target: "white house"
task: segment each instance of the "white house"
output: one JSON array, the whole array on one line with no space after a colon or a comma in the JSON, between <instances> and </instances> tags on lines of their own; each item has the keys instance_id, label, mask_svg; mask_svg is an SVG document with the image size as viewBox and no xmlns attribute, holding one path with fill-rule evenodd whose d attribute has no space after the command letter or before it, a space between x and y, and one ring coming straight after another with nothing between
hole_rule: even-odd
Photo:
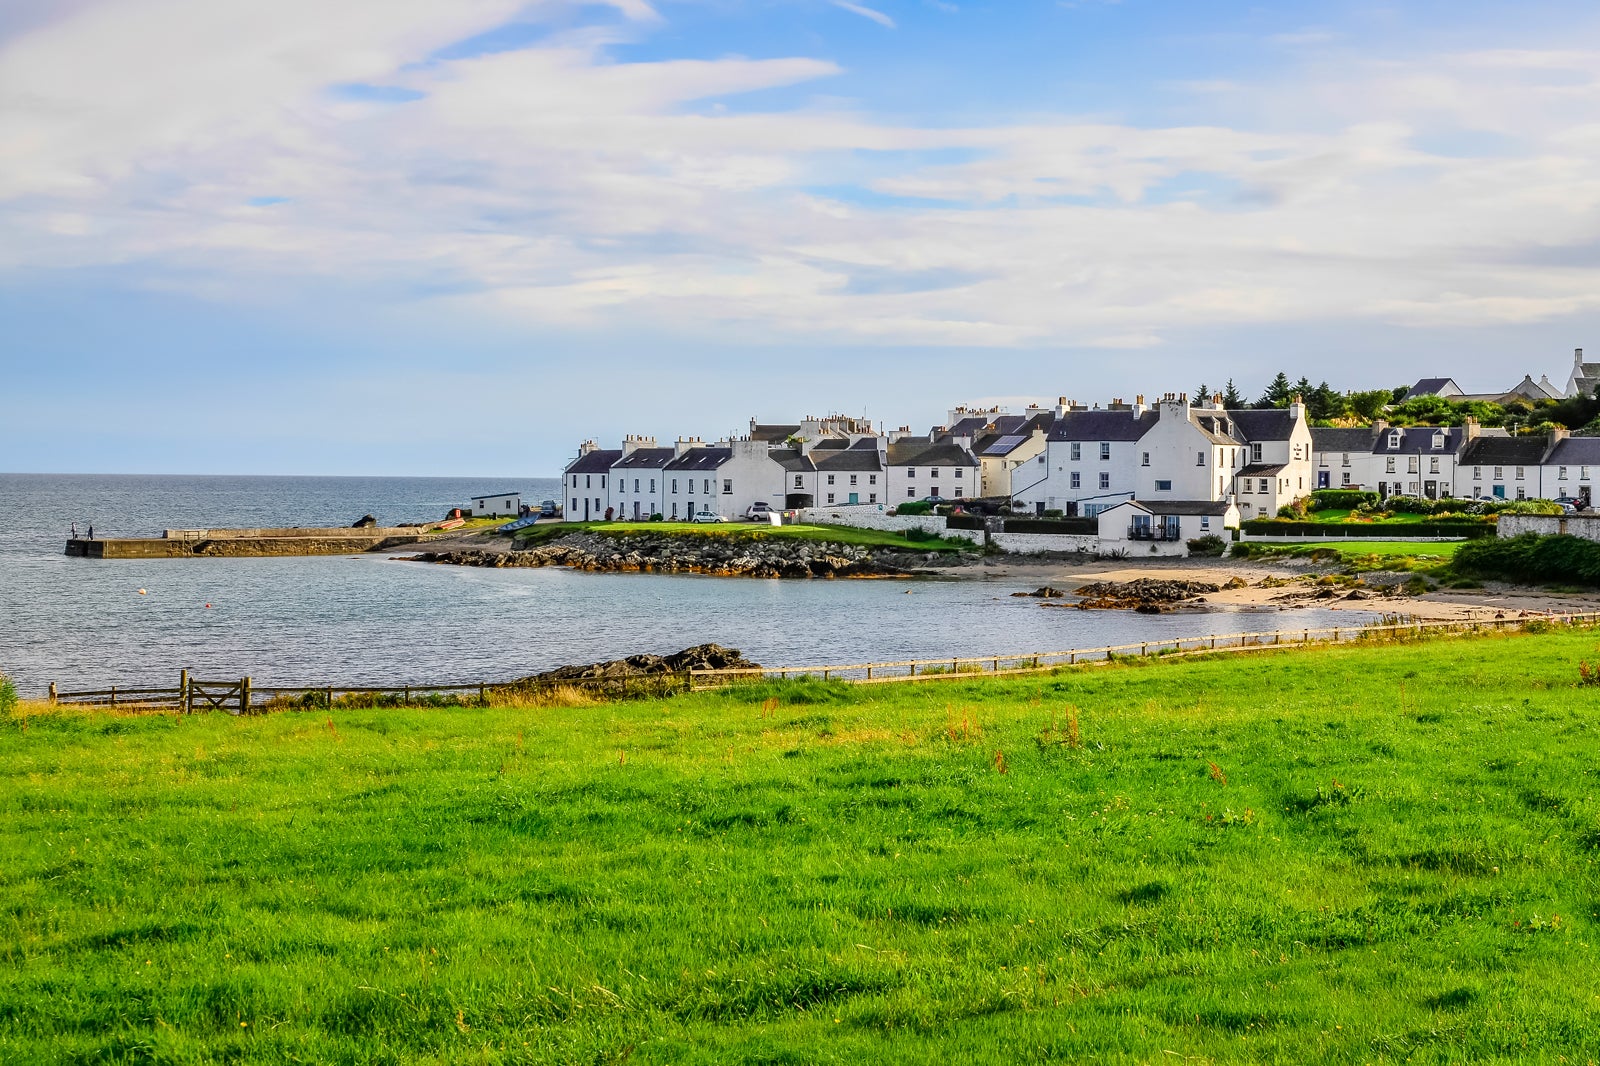
<instances>
[{"instance_id":1,"label":"white house","mask_svg":"<svg viewBox=\"0 0 1600 1066\"><path fill-rule=\"evenodd\" d=\"M966 437L939 443L924 437L891 436L884 453L887 502L898 503L932 497L953 500L977 496L980 489L980 463L970 450Z\"/></svg>"},{"instance_id":2,"label":"white house","mask_svg":"<svg viewBox=\"0 0 1600 1066\"><path fill-rule=\"evenodd\" d=\"M887 474L883 455L879 450L880 438L861 438L845 447L817 447L810 450L806 457L813 466L813 492L815 506L884 504L889 502ZM792 483L794 472L786 471Z\"/></svg>"},{"instance_id":3,"label":"white house","mask_svg":"<svg viewBox=\"0 0 1600 1066\"><path fill-rule=\"evenodd\" d=\"M635 521L649 520L655 514L665 514L665 467L675 456L675 449L658 447L654 437L629 436L624 438L621 458L611 467L612 504L617 518Z\"/></svg>"},{"instance_id":4,"label":"white house","mask_svg":"<svg viewBox=\"0 0 1600 1066\"><path fill-rule=\"evenodd\" d=\"M1557 429L1541 462L1541 496L1552 499L1564 498L1577 500L1580 507L1587 508L1593 506L1595 481L1600 478L1600 437L1572 437L1565 429Z\"/></svg>"},{"instance_id":5,"label":"white house","mask_svg":"<svg viewBox=\"0 0 1600 1066\"><path fill-rule=\"evenodd\" d=\"M507 491L471 496L470 517L485 517L518 516L521 512L521 497L519 492Z\"/></svg>"},{"instance_id":6,"label":"white house","mask_svg":"<svg viewBox=\"0 0 1600 1066\"><path fill-rule=\"evenodd\" d=\"M1312 437L1304 403L1296 396L1287 408L1227 411L1232 436L1243 442L1248 451L1245 463L1234 475L1239 511L1244 519L1275 516L1281 507L1309 494L1313 486Z\"/></svg>"},{"instance_id":7,"label":"white house","mask_svg":"<svg viewBox=\"0 0 1600 1066\"><path fill-rule=\"evenodd\" d=\"M1125 551L1131 555L1184 556L1188 554L1187 541L1208 535L1227 537L1227 530L1239 527L1240 512L1230 499L1188 501L1125 501L1100 511L1097 518L1101 552Z\"/></svg>"},{"instance_id":8,"label":"white house","mask_svg":"<svg viewBox=\"0 0 1600 1066\"><path fill-rule=\"evenodd\" d=\"M1048 432L1055 419L1053 413L1033 416L1004 416L991 423L986 432L975 440L973 449L980 463L980 496L1009 499L1014 496L1014 474L1044 453L1047 444Z\"/></svg>"},{"instance_id":9,"label":"white house","mask_svg":"<svg viewBox=\"0 0 1600 1066\"><path fill-rule=\"evenodd\" d=\"M1381 422L1372 427L1315 427L1311 429L1313 453L1313 489L1342 489L1366 491L1377 491L1377 470L1383 464L1377 463L1373 450L1377 433L1387 427Z\"/></svg>"},{"instance_id":10,"label":"white house","mask_svg":"<svg viewBox=\"0 0 1600 1066\"><path fill-rule=\"evenodd\" d=\"M601 449L592 439L580 446L580 455L564 469L563 480L567 504L563 516L566 521L594 521L606 518L606 511L612 507L610 494L611 468L622 456L622 450Z\"/></svg>"},{"instance_id":11,"label":"white house","mask_svg":"<svg viewBox=\"0 0 1600 1066\"><path fill-rule=\"evenodd\" d=\"M1057 510L1089 516L1135 496L1140 456L1138 442L1160 417L1147 408L1141 396L1131 407L1115 401L1111 409L1072 410L1056 419L1048 435L1045 450L1032 461L1013 470L1013 501L1035 508L1039 512Z\"/></svg>"}]
</instances>

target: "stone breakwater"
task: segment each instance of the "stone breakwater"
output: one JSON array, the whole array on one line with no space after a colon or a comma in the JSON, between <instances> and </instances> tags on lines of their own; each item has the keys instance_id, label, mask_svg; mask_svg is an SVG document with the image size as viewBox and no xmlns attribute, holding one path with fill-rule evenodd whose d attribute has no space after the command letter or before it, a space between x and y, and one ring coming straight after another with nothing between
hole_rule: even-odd
<instances>
[{"instance_id":1,"label":"stone breakwater","mask_svg":"<svg viewBox=\"0 0 1600 1066\"><path fill-rule=\"evenodd\" d=\"M1087 584L1076 589L1075 594L1083 598L1072 605L1080 609L1130 609L1142 613L1165 613L1184 607L1202 607L1206 595L1221 591L1225 588L1241 588L1248 584L1237 577L1225 585L1187 580L1167 580L1143 578L1127 582L1102 582Z\"/></svg>"},{"instance_id":2,"label":"stone breakwater","mask_svg":"<svg viewBox=\"0 0 1600 1066\"><path fill-rule=\"evenodd\" d=\"M733 535L645 534L610 536L592 533L573 533L554 542L524 550L500 553L478 550L427 552L403 558L422 562L500 568L558 566L594 572L684 573L761 578L822 578L906 576L921 568L949 564L949 557L940 553L912 553L878 550L858 546L776 537L758 538Z\"/></svg>"}]
</instances>

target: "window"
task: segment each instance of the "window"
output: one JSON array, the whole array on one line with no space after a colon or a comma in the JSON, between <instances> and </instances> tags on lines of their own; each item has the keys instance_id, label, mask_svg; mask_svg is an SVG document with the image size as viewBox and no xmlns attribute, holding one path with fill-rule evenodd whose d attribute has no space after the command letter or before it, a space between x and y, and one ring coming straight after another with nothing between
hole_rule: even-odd
<instances>
[{"instance_id":1,"label":"window","mask_svg":"<svg viewBox=\"0 0 1600 1066\"><path fill-rule=\"evenodd\" d=\"M1563 465L1558 468L1559 472L1557 477L1561 480L1566 480L1568 477L1568 467Z\"/></svg>"},{"instance_id":2,"label":"window","mask_svg":"<svg viewBox=\"0 0 1600 1066\"><path fill-rule=\"evenodd\" d=\"M679 516L678 509L678 504L675 500L671 506L671 517L676 520Z\"/></svg>"},{"instance_id":3,"label":"window","mask_svg":"<svg viewBox=\"0 0 1600 1066\"><path fill-rule=\"evenodd\" d=\"M1396 462L1394 457L1387 457L1386 462L1385 473L1391 474L1396 472Z\"/></svg>"},{"instance_id":4,"label":"window","mask_svg":"<svg viewBox=\"0 0 1600 1066\"><path fill-rule=\"evenodd\" d=\"M803 475L795 475L794 480L794 487L798 489L803 487Z\"/></svg>"},{"instance_id":5,"label":"window","mask_svg":"<svg viewBox=\"0 0 1600 1066\"><path fill-rule=\"evenodd\" d=\"M1253 491L1253 479L1247 477L1240 480L1240 490L1242 494L1251 494Z\"/></svg>"},{"instance_id":6,"label":"window","mask_svg":"<svg viewBox=\"0 0 1600 1066\"><path fill-rule=\"evenodd\" d=\"M1347 468L1351 465L1349 453L1342 453L1342 459L1341 466Z\"/></svg>"},{"instance_id":7,"label":"window","mask_svg":"<svg viewBox=\"0 0 1600 1066\"><path fill-rule=\"evenodd\" d=\"M578 485L578 475L572 475L572 487L576 488Z\"/></svg>"},{"instance_id":8,"label":"window","mask_svg":"<svg viewBox=\"0 0 1600 1066\"><path fill-rule=\"evenodd\" d=\"M675 495L679 490L679 486L678 479L672 479L671 486L671 490Z\"/></svg>"},{"instance_id":9,"label":"window","mask_svg":"<svg viewBox=\"0 0 1600 1066\"><path fill-rule=\"evenodd\" d=\"M1341 487L1349 486L1351 482L1351 476L1347 471L1342 474Z\"/></svg>"},{"instance_id":10,"label":"window","mask_svg":"<svg viewBox=\"0 0 1600 1066\"><path fill-rule=\"evenodd\" d=\"M733 481L730 479L723 479L723 486L722 490L723 494L733 494Z\"/></svg>"},{"instance_id":11,"label":"window","mask_svg":"<svg viewBox=\"0 0 1600 1066\"><path fill-rule=\"evenodd\" d=\"M835 475L831 474L828 474L826 480L826 484L831 485L835 485Z\"/></svg>"},{"instance_id":12,"label":"window","mask_svg":"<svg viewBox=\"0 0 1600 1066\"><path fill-rule=\"evenodd\" d=\"M869 503L877 503L877 494L872 492L869 496Z\"/></svg>"},{"instance_id":13,"label":"window","mask_svg":"<svg viewBox=\"0 0 1600 1066\"><path fill-rule=\"evenodd\" d=\"M1197 457L1196 466L1206 466L1206 454L1203 450L1197 452Z\"/></svg>"},{"instance_id":14,"label":"window","mask_svg":"<svg viewBox=\"0 0 1600 1066\"><path fill-rule=\"evenodd\" d=\"M931 467L929 470L929 477L936 480L939 476L939 468L935 467Z\"/></svg>"},{"instance_id":15,"label":"window","mask_svg":"<svg viewBox=\"0 0 1600 1066\"><path fill-rule=\"evenodd\" d=\"M1493 469L1493 479L1497 481L1503 479L1503 467L1499 466L1495 466Z\"/></svg>"},{"instance_id":16,"label":"window","mask_svg":"<svg viewBox=\"0 0 1600 1066\"><path fill-rule=\"evenodd\" d=\"M916 498L916 489L912 486L908 486L907 491L907 498Z\"/></svg>"},{"instance_id":17,"label":"window","mask_svg":"<svg viewBox=\"0 0 1600 1066\"><path fill-rule=\"evenodd\" d=\"M1146 467L1150 467L1150 453L1143 451L1142 456L1141 466Z\"/></svg>"},{"instance_id":18,"label":"window","mask_svg":"<svg viewBox=\"0 0 1600 1066\"><path fill-rule=\"evenodd\" d=\"M877 474L869 474L868 485L877 485Z\"/></svg>"},{"instance_id":19,"label":"window","mask_svg":"<svg viewBox=\"0 0 1600 1066\"><path fill-rule=\"evenodd\" d=\"M1475 466L1473 469L1473 476L1474 480L1481 480L1482 474L1482 466Z\"/></svg>"},{"instance_id":20,"label":"window","mask_svg":"<svg viewBox=\"0 0 1600 1066\"><path fill-rule=\"evenodd\" d=\"M1210 527L1209 516L1201 516L1200 521L1200 528L1203 530L1209 530Z\"/></svg>"},{"instance_id":21,"label":"window","mask_svg":"<svg viewBox=\"0 0 1600 1066\"><path fill-rule=\"evenodd\" d=\"M1525 490L1522 486L1518 486L1516 493L1516 499L1521 500L1526 499Z\"/></svg>"},{"instance_id":22,"label":"window","mask_svg":"<svg viewBox=\"0 0 1600 1066\"><path fill-rule=\"evenodd\" d=\"M1579 466L1579 481L1585 481L1590 479L1589 466Z\"/></svg>"},{"instance_id":23,"label":"window","mask_svg":"<svg viewBox=\"0 0 1600 1066\"><path fill-rule=\"evenodd\" d=\"M908 479L916 477L916 468L907 468L906 475Z\"/></svg>"},{"instance_id":24,"label":"window","mask_svg":"<svg viewBox=\"0 0 1600 1066\"><path fill-rule=\"evenodd\" d=\"M1171 480L1155 480L1155 491L1171 491L1172 485Z\"/></svg>"},{"instance_id":25,"label":"window","mask_svg":"<svg viewBox=\"0 0 1600 1066\"><path fill-rule=\"evenodd\" d=\"M963 478L964 471L962 467L958 467L954 469L954 477L959 479Z\"/></svg>"},{"instance_id":26,"label":"window","mask_svg":"<svg viewBox=\"0 0 1600 1066\"><path fill-rule=\"evenodd\" d=\"M1264 478L1259 478L1258 492L1265 493L1269 492L1268 483L1268 479Z\"/></svg>"},{"instance_id":27,"label":"window","mask_svg":"<svg viewBox=\"0 0 1600 1066\"><path fill-rule=\"evenodd\" d=\"M1388 447L1392 449L1400 447L1402 434L1398 430L1390 433Z\"/></svg>"},{"instance_id":28,"label":"window","mask_svg":"<svg viewBox=\"0 0 1600 1066\"><path fill-rule=\"evenodd\" d=\"M1439 459L1436 457L1430 457L1430 463L1429 472L1435 474L1440 473L1440 468Z\"/></svg>"},{"instance_id":29,"label":"window","mask_svg":"<svg viewBox=\"0 0 1600 1066\"><path fill-rule=\"evenodd\" d=\"M571 501L571 509L575 514L579 506L577 498L573 498ZM573 478L576 480L576 477Z\"/></svg>"},{"instance_id":30,"label":"window","mask_svg":"<svg viewBox=\"0 0 1600 1066\"><path fill-rule=\"evenodd\" d=\"M1103 490L1110 488L1110 477L1109 473L1103 472L1099 474L1099 488Z\"/></svg>"},{"instance_id":31,"label":"window","mask_svg":"<svg viewBox=\"0 0 1600 1066\"><path fill-rule=\"evenodd\" d=\"M954 498L962 498L963 494L963 489L960 487L956 487L954 490Z\"/></svg>"},{"instance_id":32,"label":"window","mask_svg":"<svg viewBox=\"0 0 1600 1066\"><path fill-rule=\"evenodd\" d=\"M1251 462L1262 462L1262 445L1258 442L1251 444Z\"/></svg>"},{"instance_id":33,"label":"window","mask_svg":"<svg viewBox=\"0 0 1600 1066\"><path fill-rule=\"evenodd\" d=\"M1081 458L1081 442L1072 442L1070 445L1070 457L1072 461L1079 461Z\"/></svg>"},{"instance_id":34,"label":"window","mask_svg":"<svg viewBox=\"0 0 1600 1066\"><path fill-rule=\"evenodd\" d=\"M1108 461L1111 457L1111 447L1109 442L1100 442L1099 449L1099 456L1102 461Z\"/></svg>"},{"instance_id":35,"label":"window","mask_svg":"<svg viewBox=\"0 0 1600 1066\"><path fill-rule=\"evenodd\" d=\"M640 479L635 478L634 483L634 490L636 493L640 491L640 487L641 483Z\"/></svg>"},{"instance_id":36,"label":"window","mask_svg":"<svg viewBox=\"0 0 1600 1066\"><path fill-rule=\"evenodd\" d=\"M600 488L606 488L606 475L602 474L600 481Z\"/></svg>"},{"instance_id":37,"label":"window","mask_svg":"<svg viewBox=\"0 0 1600 1066\"><path fill-rule=\"evenodd\" d=\"M1433 437L1432 442L1433 449L1438 450L1443 448L1445 443L1445 434L1442 432L1436 432Z\"/></svg>"},{"instance_id":38,"label":"window","mask_svg":"<svg viewBox=\"0 0 1600 1066\"><path fill-rule=\"evenodd\" d=\"M585 488L592 488L592 475L585 475Z\"/></svg>"},{"instance_id":39,"label":"window","mask_svg":"<svg viewBox=\"0 0 1600 1066\"><path fill-rule=\"evenodd\" d=\"M858 483L858 475L852 473L849 478L849 484L852 486L856 486Z\"/></svg>"},{"instance_id":40,"label":"window","mask_svg":"<svg viewBox=\"0 0 1600 1066\"><path fill-rule=\"evenodd\" d=\"M828 493L826 500L828 504L833 504L835 501L835 493Z\"/></svg>"},{"instance_id":41,"label":"window","mask_svg":"<svg viewBox=\"0 0 1600 1066\"><path fill-rule=\"evenodd\" d=\"M1519 465L1516 469L1516 480L1522 480L1525 478L1525 468Z\"/></svg>"},{"instance_id":42,"label":"window","mask_svg":"<svg viewBox=\"0 0 1600 1066\"><path fill-rule=\"evenodd\" d=\"M1415 473L1419 472L1419 457L1415 456L1408 457L1407 473Z\"/></svg>"},{"instance_id":43,"label":"window","mask_svg":"<svg viewBox=\"0 0 1600 1066\"><path fill-rule=\"evenodd\" d=\"M1075 471L1070 474L1070 488L1077 489L1081 487L1081 477L1079 472Z\"/></svg>"},{"instance_id":44,"label":"window","mask_svg":"<svg viewBox=\"0 0 1600 1066\"><path fill-rule=\"evenodd\" d=\"M703 491L709 495L712 491L712 480L708 478L704 480Z\"/></svg>"}]
</instances>

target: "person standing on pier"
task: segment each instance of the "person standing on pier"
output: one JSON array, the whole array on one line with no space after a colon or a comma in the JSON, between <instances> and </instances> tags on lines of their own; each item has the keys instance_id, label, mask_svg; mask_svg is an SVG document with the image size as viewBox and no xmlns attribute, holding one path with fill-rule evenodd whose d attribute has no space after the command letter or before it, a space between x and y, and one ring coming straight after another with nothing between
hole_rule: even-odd
<instances>
[{"instance_id":1,"label":"person standing on pier","mask_svg":"<svg viewBox=\"0 0 1600 1066\"><path fill-rule=\"evenodd\" d=\"M70 539L76 541L78 538L78 533L75 520L71 525Z\"/></svg>"},{"instance_id":2,"label":"person standing on pier","mask_svg":"<svg viewBox=\"0 0 1600 1066\"><path fill-rule=\"evenodd\" d=\"M87 529L87 539L93 542L94 538L94 532L92 524L90 524Z\"/></svg>"}]
</instances>

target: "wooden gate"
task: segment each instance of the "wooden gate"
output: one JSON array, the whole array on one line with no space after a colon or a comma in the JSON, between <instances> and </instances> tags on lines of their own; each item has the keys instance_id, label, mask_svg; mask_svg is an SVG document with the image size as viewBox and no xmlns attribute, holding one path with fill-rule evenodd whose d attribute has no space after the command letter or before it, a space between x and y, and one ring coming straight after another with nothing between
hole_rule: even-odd
<instances>
[{"instance_id":1,"label":"wooden gate","mask_svg":"<svg viewBox=\"0 0 1600 1066\"><path fill-rule=\"evenodd\" d=\"M251 681L248 676L238 681L203 681L196 679L188 679L185 695L184 709L187 714L197 711L222 710L232 714L249 713L251 704Z\"/></svg>"}]
</instances>

